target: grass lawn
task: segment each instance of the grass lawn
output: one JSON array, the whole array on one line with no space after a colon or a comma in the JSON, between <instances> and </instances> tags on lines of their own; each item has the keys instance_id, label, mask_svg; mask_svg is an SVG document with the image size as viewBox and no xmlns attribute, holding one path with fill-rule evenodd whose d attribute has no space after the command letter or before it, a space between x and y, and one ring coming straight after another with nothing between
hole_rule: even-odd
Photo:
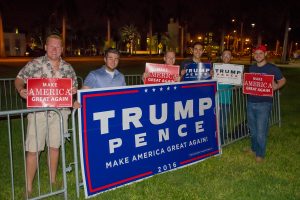
<instances>
[{"instance_id":1,"label":"grass lawn","mask_svg":"<svg viewBox=\"0 0 300 200\"><path fill-rule=\"evenodd\" d=\"M284 75L287 79L287 85L281 90L281 99L282 127L275 126L271 127L268 142L266 159L264 163L257 164L252 156L243 154L242 149L249 145L249 138L239 141L224 148L221 156L210 158L202 162L174 171L161 174L137 183L104 193L93 199L128 199L132 200L163 199L171 200L176 199L193 199L197 200L206 199L212 200L217 199L230 199L252 200L256 199L275 200L295 200L300 199L300 125L299 121L300 117L300 86L299 82L300 74L300 66L297 68L282 68ZM0 143L0 199L11 199L10 190L9 173L5 170L9 170L9 162L6 154L7 144L7 135L4 129L4 125L0 123L1 138ZM74 172L67 174L68 184L68 199L76 199L75 182ZM66 142L67 154L67 161L72 162L72 143ZM143 71L143 65L140 63L128 63L127 67L138 68L137 74ZM18 180L16 190L21 194L23 190L24 184L23 180ZM16 174L22 176L22 165L20 161L16 161L21 167L16 166L17 170ZM22 153L16 148L17 152L14 159L18 160L22 159ZM15 136L14 144L21 145L21 136ZM84 77L90 69L84 68L78 74ZM84 193L82 188L80 194L80 199L84 199ZM50 199L62 199L61 195ZM42 173L46 172L46 166L44 164ZM42 157L41 163L45 163L45 158ZM15 130L19 127L11 127ZM19 195L15 199L23 197ZM80 66L87 66L87 63Z\"/></svg>"}]
</instances>

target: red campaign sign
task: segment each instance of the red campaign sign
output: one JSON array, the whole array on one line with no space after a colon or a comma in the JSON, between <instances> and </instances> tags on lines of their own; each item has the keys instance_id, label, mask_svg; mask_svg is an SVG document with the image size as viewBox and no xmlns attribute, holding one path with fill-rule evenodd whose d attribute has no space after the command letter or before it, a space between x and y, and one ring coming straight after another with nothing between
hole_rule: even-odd
<instances>
[{"instance_id":1,"label":"red campaign sign","mask_svg":"<svg viewBox=\"0 0 300 200\"><path fill-rule=\"evenodd\" d=\"M146 63L145 73L147 74L144 83L147 84L160 83L175 82L178 80L179 74L179 66L177 65L155 64L157 63Z\"/></svg>"},{"instance_id":2,"label":"red campaign sign","mask_svg":"<svg viewBox=\"0 0 300 200\"><path fill-rule=\"evenodd\" d=\"M55 108L62 107L72 107L72 79L70 78L32 78L27 80L27 107L57 107Z\"/></svg>"},{"instance_id":3,"label":"red campaign sign","mask_svg":"<svg viewBox=\"0 0 300 200\"><path fill-rule=\"evenodd\" d=\"M272 75L267 75L255 73L244 73L243 89L243 93L257 96L273 96L273 89L272 84L273 86L274 76Z\"/></svg>"}]
</instances>

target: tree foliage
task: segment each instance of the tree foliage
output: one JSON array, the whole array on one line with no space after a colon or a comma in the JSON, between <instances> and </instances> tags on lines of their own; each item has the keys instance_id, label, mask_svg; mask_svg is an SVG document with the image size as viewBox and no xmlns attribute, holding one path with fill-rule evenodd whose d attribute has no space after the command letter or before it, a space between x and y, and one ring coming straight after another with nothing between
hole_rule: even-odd
<instances>
[{"instance_id":1,"label":"tree foliage","mask_svg":"<svg viewBox=\"0 0 300 200\"><path fill-rule=\"evenodd\" d=\"M125 43L129 43L130 45L131 53L133 53L133 50L136 49L136 45L138 41L141 37L139 32L138 31L137 27L136 27L132 24L128 25L126 25L121 28L120 30L121 40Z\"/></svg>"}]
</instances>

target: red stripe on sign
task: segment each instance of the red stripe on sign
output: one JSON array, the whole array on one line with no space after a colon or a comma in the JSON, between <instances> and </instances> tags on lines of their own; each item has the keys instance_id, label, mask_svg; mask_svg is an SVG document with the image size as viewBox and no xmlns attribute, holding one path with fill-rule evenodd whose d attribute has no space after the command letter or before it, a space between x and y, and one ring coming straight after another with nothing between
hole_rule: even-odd
<instances>
[{"instance_id":1,"label":"red stripe on sign","mask_svg":"<svg viewBox=\"0 0 300 200\"><path fill-rule=\"evenodd\" d=\"M206 157L213 155L219 152L219 150L218 150L211 152L207 154L195 157L191 159L180 162L181 165L183 165L194 161L199 160Z\"/></svg>"},{"instance_id":2,"label":"red stripe on sign","mask_svg":"<svg viewBox=\"0 0 300 200\"><path fill-rule=\"evenodd\" d=\"M184 85L180 87L183 88L192 88L199 87L210 86L214 86L217 84L196 84L194 85Z\"/></svg>"},{"instance_id":3,"label":"red stripe on sign","mask_svg":"<svg viewBox=\"0 0 300 200\"><path fill-rule=\"evenodd\" d=\"M131 181L135 179L141 178L152 174L154 173L151 171L148 172L145 172L145 173L130 177L116 182L105 185L94 189L91 189L91 192L95 192L109 188L117 185Z\"/></svg>"},{"instance_id":4,"label":"red stripe on sign","mask_svg":"<svg viewBox=\"0 0 300 200\"><path fill-rule=\"evenodd\" d=\"M97 94L84 95L84 97L88 98L90 97L105 96L110 96L117 95L128 94L137 93L140 91L138 90L125 90L127 91L122 91L110 92L106 92L98 94Z\"/></svg>"}]
</instances>

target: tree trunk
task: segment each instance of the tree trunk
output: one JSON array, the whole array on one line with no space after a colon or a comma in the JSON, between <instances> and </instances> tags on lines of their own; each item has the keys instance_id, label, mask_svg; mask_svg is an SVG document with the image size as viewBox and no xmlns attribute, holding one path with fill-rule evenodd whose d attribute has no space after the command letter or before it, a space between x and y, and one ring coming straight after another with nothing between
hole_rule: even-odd
<instances>
[{"instance_id":1,"label":"tree trunk","mask_svg":"<svg viewBox=\"0 0 300 200\"><path fill-rule=\"evenodd\" d=\"M229 45L230 41L230 35L228 33L227 38L227 44L226 42L227 46L226 48L229 49L230 47L230 43Z\"/></svg>"},{"instance_id":2,"label":"tree trunk","mask_svg":"<svg viewBox=\"0 0 300 200\"><path fill-rule=\"evenodd\" d=\"M133 40L131 40L130 49L130 53L132 56L133 52Z\"/></svg>"},{"instance_id":3,"label":"tree trunk","mask_svg":"<svg viewBox=\"0 0 300 200\"><path fill-rule=\"evenodd\" d=\"M149 27L149 52L151 58L152 52L152 21L150 18Z\"/></svg>"},{"instance_id":4,"label":"tree trunk","mask_svg":"<svg viewBox=\"0 0 300 200\"><path fill-rule=\"evenodd\" d=\"M240 38L241 40L241 53L243 56L244 49L244 45L243 32L243 22L241 22Z\"/></svg>"},{"instance_id":5,"label":"tree trunk","mask_svg":"<svg viewBox=\"0 0 300 200\"><path fill-rule=\"evenodd\" d=\"M181 38L180 45L181 49L180 47L180 54L182 58L184 55L184 28L185 27L181 26Z\"/></svg>"},{"instance_id":6,"label":"tree trunk","mask_svg":"<svg viewBox=\"0 0 300 200\"><path fill-rule=\"evenodd\" d=\"M287 56L287 48L288 40L289 24L289 20L287 20L286 23L285 29L284 40L283 47L283 51L281 59L281 63L282 61L283 63L286 62Z\"/></svg>"},{"instance_id":7,"label":"tree trunk","mask_svg":"<svg viewBox=\"0 0 300 200\"><path fill-rule=\"evenodd\" d=\"M65 56L66 46L66 17L67 16L63 15L62 24L62 40L63 50L62 55Z\"/></svg>"},{"instance_id":8,"label":"tree trunk","mask_svg":"<svg viewBox=\"0 0 300 200\"><path fill-rule=\"evenodd\" d=\"M224 50L224 38L225 32L224 28L222 28L221 33L220 47L220 55Z\"/></svg>"},{"instance_id":9,"label":"tree trunk","mask_svg":"<svg viewBox=\"0 0 300 200\"><path fill-rule=\"evenodd\" d=\"M292 57L293 45L293 41L291 41L289 48L289 50L288 57L291 58Z\"/></svg>"},{"instance_id":10,"label":"tree trunk","mask_svg":"<svg viewBox=\"0 0 300 200\"><path fill-rule=\"evenodd\" d=\"M5 51L4 36L3 25L2 18L2 14L0 10L0 57L5 57L6 55L5 56Z\"/></svg>"},{"instance_id":11,"label":"tree trunk","mask_svg":"<svg viewBox=\"0 0 300 200\"><path fill-rule=\"evenodd\" d=\"M108 47L112 46L110 45L111 41L111 29L110 18L107 18L107 41Z\"/></svg>"},{"instance_id":12,"label":"tree trunk","mask_svg":"<svg viewBox=\"0 0 300 200\"><path fill-rule=\"evenodd\" d=\"M280 43L279 40L276 40L276 48L275 51L277 55L279 52Z\"/></svg>"},{"instance_id":13,"label":"tree trunk","mask_svg":"<svg viewBox=\"0 0 300 200\"><path fill-rule=\"evenodd\" d=\"M257 42L257 46L261 45L262 43L262 36L260 32L258 35Z\"/></svg>"}]
</instances>

